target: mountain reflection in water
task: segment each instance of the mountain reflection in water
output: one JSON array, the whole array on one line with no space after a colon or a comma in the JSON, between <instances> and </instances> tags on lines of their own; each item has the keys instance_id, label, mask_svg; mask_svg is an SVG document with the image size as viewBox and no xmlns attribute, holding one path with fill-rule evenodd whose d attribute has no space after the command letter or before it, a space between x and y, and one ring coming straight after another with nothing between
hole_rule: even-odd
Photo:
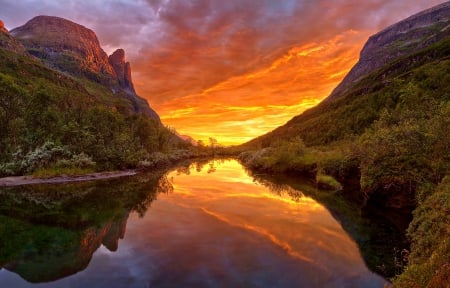
<instances>
[{"instance_id":1,"label":"mountain reflection in water","mask_svg":"<svg viewBox=\"0 0 450 288\"><path fill-rule=\"evenodd\" d=\"M0 268L0 287L104 287L347 287L381 287L387 282L367 268L356 243L349 236L324 206L287 185L277 185L267 181L256 181L234 160L198 163L180 167L166 175L148 173L125 179L59 186L32 187L0 191Z\"/></svg>"}]
</instances>

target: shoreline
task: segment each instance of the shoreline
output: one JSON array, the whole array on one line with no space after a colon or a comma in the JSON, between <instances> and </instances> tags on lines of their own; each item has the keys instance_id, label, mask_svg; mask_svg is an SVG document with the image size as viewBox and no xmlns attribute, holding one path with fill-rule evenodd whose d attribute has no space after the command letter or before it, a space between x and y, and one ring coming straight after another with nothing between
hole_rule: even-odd
<instances>
[{"instance_id":1,"label":"shoreline","mask_svg":"<svg viewBox=\"0 0 450 288\"><path fill-rule=\"evenodd\" d=\"M58 176L47 178L35 178L31 175L25 176L16 176L6 177L0 178L0 187L9 187L26 185L41 184L61 184L75 182L93 181L98 180L131 176L138 174L137 170L124 170L126 171L121 171L99 172L80 175L67 176L67 175Z\"/></svg>"}]
</instances>

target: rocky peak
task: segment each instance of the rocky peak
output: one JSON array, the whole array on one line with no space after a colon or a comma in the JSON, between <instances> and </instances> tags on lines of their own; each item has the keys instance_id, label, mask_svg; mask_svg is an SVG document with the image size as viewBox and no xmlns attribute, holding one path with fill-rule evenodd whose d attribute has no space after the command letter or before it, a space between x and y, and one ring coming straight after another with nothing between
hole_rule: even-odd
<instances>
[{"instance_id":1,"label":"rocky peak","mask_svg":"<svg viewBox=\"0 0 450 288\"><path fill-rule=\"evenodd\" d=\"M0 20L0 48L3 48L7 50L12 51L19 54L27 54L26 51L25 47L16 39L9 34L8 30L4 27L4 22Z\"/></svg>"},{"instance_id":2,"label":"rocky peak","mask_svg":"<svg viewBox=\"0 0 450 288\"><path fill-rule=\"evenodd\" d=\"M4 23L1 19L0 21L0 32L8 32L4 25Z\"/></svg>"},{"instance_id":3,"label":"rocky peak","mask_svg":"<svg viewBox=\"0 0 450 288\"><path fill-rule=\"evenodd\" d=\"M135 93L135 91L131 76L131 68L130 63L125 61L125 51L122 49L117 49L113 54L109 56L109 61L115 72L120 86L128 92Z\"/></svg>"},{"instance_id":4,"label":"rocky peak","mask_svg":"<svg viewBox=\"0 0 450 288\"><path fill-rule=\"evenodd\" d=\"M83 26L68 20L62 18L50 16L37 16L29 21L24 25L11 30L11 35L21 41L27 49L29 53L42 59L49 65L72 74L82 74L89 78L100 78L100 81L104 83L112 82L115 78L115 74L112 67L109 63L107 54L103 51L96 35L93 31Z\"/></svg>"},{"instance_id":5,"label":"rocky peak","mask_svg":"<svg viewBox=\"0 0 450 288\"><path fill-rule=\"evenodd\" d=\"M376 34L371 36L361 51L359 61L351 70L340 84L336 87L327 100L332 100L340 97L355 83L368 74L390 62L413 53L430 45L446 37L450 36L450 1L449 1L426 10L405 19L395 24L390 26Z\"/></svg>"},{"instance_id":6,"label":"rocky peak","mask_svg":"<svg viewBox=\"0 0 450 288\"><path fill-rule=\"evenodd\" d=\"M50 16L37 16L29 21L23 26L11 30L11 35L18 39L26 48L29 53L41 59L46 65L58 70L72 75L76 77L83 77L101 84L112 90L116 97L121 98L130 104L130 112L137 113L141 113L160 122L160 118L155 111L151 109L146 100L136 95L131 78L131 71L130 64L125 61L125 52L121 49L117 50L109 57L101 47L96 34L91 30L83 26L68 20L62 18Z\"/></svg>"}]
</instances>

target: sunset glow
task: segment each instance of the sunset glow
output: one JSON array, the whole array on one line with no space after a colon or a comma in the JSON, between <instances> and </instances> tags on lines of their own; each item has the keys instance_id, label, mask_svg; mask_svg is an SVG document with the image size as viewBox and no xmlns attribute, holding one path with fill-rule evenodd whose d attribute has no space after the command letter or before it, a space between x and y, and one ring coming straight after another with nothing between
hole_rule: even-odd
<instances>
[{"instance_id":1,"label":"sunset glow","mask_svg":"<svg viewBox=\"0 0 450 288\"><path fill-rule=\"evenodd\" d=\"M164 124L176 129L180 133L206 142L212 136L225 145L242 143L274 129L327 97L357 61L359 53L369 36L409 15L442 2L437 0L392 1L382 0L354 1L315 1L293 0L262 1L166 0L131 1L70 1L70 10L58 1L45 1L29 0L2 2L0 17L8 29L21 25L36 15L52 15L70 19L95 31L105 51L109 54L117 48L124 48L132 69L134 84L138 94L147 99L160 116Z\"/></svg>"}]
</instances>

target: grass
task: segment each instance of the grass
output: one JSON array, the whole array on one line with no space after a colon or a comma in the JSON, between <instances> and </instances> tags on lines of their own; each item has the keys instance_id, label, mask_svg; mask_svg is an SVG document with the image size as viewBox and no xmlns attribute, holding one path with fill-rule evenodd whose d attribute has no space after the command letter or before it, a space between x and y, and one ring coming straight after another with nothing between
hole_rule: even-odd
<instances>
[{"instance_id":1,"label":"grass","mask_svg":"<svg viewBox=\"0 0 450 288\"><path fill-rule=\"evenodd\" d=\"M320 188L324 189L335 190L340 190L342 187L342 185L333 177L329 175L325 175L321 173L318 173L316 176L316 182Z\"/></svg>"},{"instance_id":2,"label":"grass","mask_svg":"<svg viewBox=\"0 0 450 288\"><path fill-rule=\"evenodd\" d=\"M91 168L69 167L48 167L44 168L39 168L33 172L32 176L36 178L48 178L65 175L66 176L70 176L83 175L95 172L96 171L92 168Z\"/></svg>"},{"instance_id":3,"label":"grass","mask_svg":"<svg viewBox=\"0 0 450 288\"><path fill-rule=\"evenodd\" d=\"M402 274L394 281L395 287L449 287L450 279L450 176L447 176L437 188L435 193L428 197L414 212L414 218L408 229L408 235L411 240L411 253L409 259L409 265L403 274Z\"/></svg>"}]
</instances>

